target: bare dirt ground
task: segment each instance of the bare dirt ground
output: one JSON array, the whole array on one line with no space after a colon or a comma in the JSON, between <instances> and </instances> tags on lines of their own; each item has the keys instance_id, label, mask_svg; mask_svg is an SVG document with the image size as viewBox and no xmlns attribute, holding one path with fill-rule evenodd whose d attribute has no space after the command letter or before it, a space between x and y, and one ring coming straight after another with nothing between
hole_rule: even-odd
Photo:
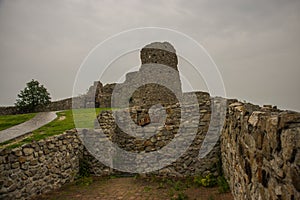
<instances>
[{"instance_id":1,"label":"bare dirt ground","mask_svg":"<svg viewBox=\"0 0 300 200\"><path fill-rule=\"evenodd\" d=\"M57 190L45 195L39 196L35 199L44 200L63 200L67 199L82 200L93 200L97 199L104 200L158 200L175 199L204 200L234 200L230 192L226 193L219 193L217 187L209 188L191 186L175 185L138 178L128 177L126 178L93 178L93 182L89 185L85 185L81 183L70 183Z\"/></svg>"}]
</instances>

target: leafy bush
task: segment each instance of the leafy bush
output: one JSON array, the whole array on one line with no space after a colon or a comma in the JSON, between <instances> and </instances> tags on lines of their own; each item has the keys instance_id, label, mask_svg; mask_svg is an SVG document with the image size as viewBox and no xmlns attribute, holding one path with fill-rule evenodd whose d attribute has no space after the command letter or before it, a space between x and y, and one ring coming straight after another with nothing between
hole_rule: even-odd
<instances>
[{"instance_id":1,"label":"leafy bush","mask_svg":"<svg viewBox=\"0 0 300 200\"><path fill-rule=\"evenodd\" d=\"M79 162L79 170L78 175L77 179L78 178L76 182L77 185L87 186L91 184L92 184L93 180L93 179L90 175L90 167L89 163L87 159L80 159Z\"/></svg>"},{"instance_id":2,"label":"leafy bush","mask_svg":"<svg viewBox=\"0 0 300 200\"><path fill-rule=\"evenodd\" d=\"M93 182L93 178L91 177L82 177L76 181L76 185L87 186L91 185Z\"/></svg>"},{"instance_id":3,"label":"leafy bush","mask_svg":"<svg viewBox=\"0 0 300 200\"><path fill-rule=\"evenodd\" d=\"M212 174L208 174L208 175L204 177L204 178L200 176L196 176L194 179L194 184L195 182L198 186L211 187L215 186L217 183L216 179Z\"/></svg>"},{"instance_id":4,"label":"leafy bush","mask_svg":"<svg viewBox=\"0 0 300 200\"><path fill-rule=\"evenodd\" d=\"M180 181L176 181L173 186L173 187L175 190L176 191L180 191L186 189L187 187L184 183Z\"/></svg>"}]
</instances>

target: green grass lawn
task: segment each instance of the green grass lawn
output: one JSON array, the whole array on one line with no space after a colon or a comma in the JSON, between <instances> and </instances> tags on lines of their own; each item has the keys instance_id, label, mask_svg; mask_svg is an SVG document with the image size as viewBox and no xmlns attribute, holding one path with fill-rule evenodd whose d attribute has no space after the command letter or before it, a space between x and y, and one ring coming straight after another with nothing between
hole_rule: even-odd
<instances>
[{"instance_id":1,"label":"green grass lawn","mask_svg":"<svg viewBox=\"0 0 300 200\"><path fill-rule=\"evenodd\" d=\"M0 144L0 148L4 145L5 145L9 148L14 148L33 141L38 141L42 139L46 138L50 136L61 134L65 131L68 130L75 128L75 126L73 118L73 111L76 116L77 128L93 128L94 126L94 121L96 117L97 113L98 114L103 110L108 110L111 108L98 108L94 109L90 108L92 109L85 109L69 110L58 112L57 115L58 117L54 120L46 125L32 132L29 136L22 140L12 144L13 141L8 141ZM11 145L7 145L11 143L12 143Z\"/></svg>"},{"instance_id":2,"label":"green grass lawn","mask_svg":"<svg viewBox=\"0 0 300 200\"><path fill-rule=\"evenodd\" d=\"M31 114L26 114L12 115L8 115L0 116L0 131L22 123L29 120L29 119L33 118L36 114L37 113L29 113Z\"/></svg>"}]
</instances>

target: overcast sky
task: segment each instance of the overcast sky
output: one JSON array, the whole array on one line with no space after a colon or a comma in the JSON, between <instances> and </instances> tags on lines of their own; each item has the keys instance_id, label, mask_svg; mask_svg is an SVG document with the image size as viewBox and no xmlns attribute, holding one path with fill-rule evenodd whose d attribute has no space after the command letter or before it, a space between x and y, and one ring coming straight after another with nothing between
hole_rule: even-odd
<instances>
[{"instance_id":1,"label":"overcast sky","mask_svg":"<svg viewBox=\"0 0 300 200\"><path fill-rule=\"evenodd\" d=\"M208 51L220 70L225 86L227 97L245 100L258 104L272 104L284 109L300 110L300 72L300 0L226 0L200 0L176 0L154 1L122 0L118 1L108 0L104 1L96 0L53 0L49 1L35 0L0 0L0 65L1 69L0 80L0 105L13 105L19 91L24 88L26 83L32 79L36 79L46 86L51 95L53 100L61 99L71 96L76 73L84 59L95 46L109 37L122 31L139 27L152 26L173 29L189 35L202 45Z\"/></svg>"}]
</instances>

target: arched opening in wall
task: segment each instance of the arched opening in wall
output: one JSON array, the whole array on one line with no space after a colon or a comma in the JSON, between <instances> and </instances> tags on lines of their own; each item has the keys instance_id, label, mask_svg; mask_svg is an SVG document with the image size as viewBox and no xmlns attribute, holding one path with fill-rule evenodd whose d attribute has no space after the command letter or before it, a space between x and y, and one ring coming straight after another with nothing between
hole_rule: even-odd
<instances>
[{"instance_id":1,"label":"arched opening in wall","mask_svg":"<svg viewBox=\"0 0 300 200\"><path fill-rule=\"evenodd\" d=\"M133 103L133 98L131 96L129 99L129 103Z\"/></svg>"}]
</instances>

